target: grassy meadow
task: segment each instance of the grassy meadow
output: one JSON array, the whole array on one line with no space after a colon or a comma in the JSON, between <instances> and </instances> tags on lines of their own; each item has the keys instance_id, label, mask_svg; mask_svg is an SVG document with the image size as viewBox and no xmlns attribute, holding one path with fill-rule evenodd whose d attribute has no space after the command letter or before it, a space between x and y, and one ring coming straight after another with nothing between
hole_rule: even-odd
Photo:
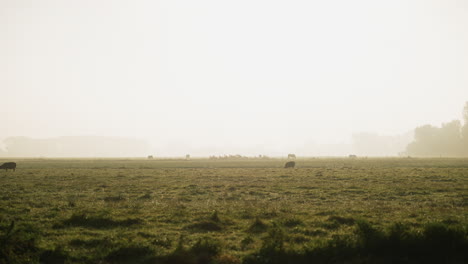
<instances>
[{"instance_id":1,"label":"grassy meadow","mask_svg":"<svg viewBox=\"0 0 468 264\"><path fill-rule=\"evenodd\" d=\"M16 171L0 171L0 263L348 263L466 263L468 256L468 159L366 158L323 158L297 159L295 169L283 169L286 159L266 159L213 160L205 159L180 160L174 159L8 159L0 162L15 161L18 165Z\"/></svg>"}]
</instances>

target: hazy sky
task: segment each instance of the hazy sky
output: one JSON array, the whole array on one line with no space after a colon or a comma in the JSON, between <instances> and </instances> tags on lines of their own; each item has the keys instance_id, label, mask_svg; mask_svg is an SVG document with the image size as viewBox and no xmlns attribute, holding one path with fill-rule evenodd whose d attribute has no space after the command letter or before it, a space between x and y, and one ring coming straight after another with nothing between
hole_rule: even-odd
<instances>
[{"instance_id":1,"label":"hazy sky","mask_svg":"<svg viewBox=\"0 0 468 264\"><path fill-rule=\"evenodd\" d=\"M468 0L360 0L308 1L240 0L235 1L203 0L138 1L108 0L43 0L39 1L0 0L0 139L12 136L49 137L72 135L103 135L145 138L157 146L165 144L188 144L198 146L244 145L249 146L272 144L278 146L299 145L305 142L349 142L352 132L369 131L384 134L401 134L427 122L435 125L460 118L464 102L468 100Z\"/></svg>"}]
</instances>

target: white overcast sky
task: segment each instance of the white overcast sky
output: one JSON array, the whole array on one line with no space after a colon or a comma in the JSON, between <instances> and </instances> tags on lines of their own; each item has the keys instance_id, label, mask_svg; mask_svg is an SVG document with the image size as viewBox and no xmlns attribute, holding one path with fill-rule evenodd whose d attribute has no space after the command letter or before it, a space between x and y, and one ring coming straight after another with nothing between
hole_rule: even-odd
<instances>
[{"instance_id":1,"label":"white overcast sky","mask_svg":"<svg viewBox=\"0 0 468 264\"><path fill-rule=\"evenodd\" d=\"M132 1L114 0L29 0L0 0L0 139L11 136L48 137L75 135L121 136L147 139L156 146L167 143L206 146L272 144L301 144L305 142L349 142L352 133L364 131L390 135L404 133L426 123L436 125L460 118L463 105L468 99L468 1L464 0L313 0L241 0L231 1L209 0Z\"/></svg>"}]
</instances>

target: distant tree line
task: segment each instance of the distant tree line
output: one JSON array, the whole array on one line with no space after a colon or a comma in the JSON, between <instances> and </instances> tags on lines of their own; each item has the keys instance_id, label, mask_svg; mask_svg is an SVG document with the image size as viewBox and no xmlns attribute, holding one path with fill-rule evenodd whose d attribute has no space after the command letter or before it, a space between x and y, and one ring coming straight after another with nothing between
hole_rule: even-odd
<instances>
[{"instance_id":1,"label":"distant tree line","mask_svg":"<svg viewBox=\"0 0 468 264\"><path fill-rule=\"evenodd\" d=\"M3 146L4 150L0 150L0 157L89 157L130 157L141 156L147 153L150 149L149 145L146 141L137 139L116 137L90 136L69 136L67 137L60 137L40 139L25 137L12 137L6 138L3 142Z\"/></svg>"},{"instance_id":2,"label":"distant tree line","mask_svg":"<svg viewBox=\"0 0 468 264\"><path fill-rule=\"evenodd\" d=\"M443 123L441 127L438 127L430 125L424 125L416 128L414 132L414 141L409 144L406 149L407 154L413 156L423 156L432 157L436 156L449 157L468 157L468 102L466 102L463 111L463 125L460 120L454 120L447 123Z\"/></svg>"}]
</instances>

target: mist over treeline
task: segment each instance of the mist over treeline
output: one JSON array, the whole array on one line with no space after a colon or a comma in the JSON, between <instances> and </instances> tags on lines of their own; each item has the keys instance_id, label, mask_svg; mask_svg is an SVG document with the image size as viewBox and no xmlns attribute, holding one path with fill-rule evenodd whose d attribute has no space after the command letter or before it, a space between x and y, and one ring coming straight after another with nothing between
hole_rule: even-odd
<instances>
[{"instance_id":1,"label":"mist over treeline","mask_svg":"<svg viewBox=\"0 0 468 264\"><path fill-rule=\"evenodd\" d=\"M147 140L119 137L95 136L69 136L41 139L25 137L10 137L3 140L3 146L0 150L0 156L5 157L144 157L151 155L162 157L169 157L184 156L190 154L195 157L220 156L234 154L253 157L261 155L276 157L284 156L291 152L299 156L346 156L350 154L356 154L360 156L400 156L429 157L468 157L468 102L466 102L462 112L463 120L454 120L443 124L439 127L428 124L420 126L409 132L399 135L380 135L376 133L363 132L353 134L351 143L316 143L312 141L298 144L278 140L277 144L273 143L266 143L255 145L220 144L216 141L209 145L200 141L198 145L179 142L159 145L153 145Z\"/></svg>"},{"instance_id":2,"label":"mist over treeline","mask_svg":"<svg viewBox=\"0 0 468 264\"><path fill-rule=\"evenodd\" d=\"M406 147L413 139L413 130L408 132L400 135L390 136L392 135L380 135L376 133L359 133L353 134L352 143L353 141L353 153L362 156L394 156L401 155L401 153Z\"/></svg>"},{"instance_id":3,"label":"mist over treeline","mask_svg":"<svg viewBox=\"0 0 468 264\"><path fill-rule=\"evenodd\" d=\"M66 136L62 137L40 139L25 137L10 137L3 140L4 150L0 150L0 156L17 157L125 157L140 156L145 153L149 152L150 145L144 140L125 138L97 136Z\"/></svg>"},{"instance_id":4,"label":"mist over treeline","mask_svg":"<svg viewBox=\"0 0 468 264\"><path fill-rule=\"evenodd\" d=\"M255 157L260 155L264 156L279 157L285 156L289 153L294 153L299 156L346 156L350 154L356 154L362 156L395 156L404 149L412 139L412 132L397 136L387 136L374 133L359 133L352 135L352 143L319 143L311 141L302 144L280 141L276 144L272 143L264 143L255 145L245 144L241 145L237 144L214 142L210 144L193 142L192 144L180 142L177 144L169 142L167 144L151 145L149 141L129 138L98 136L75 136L48 138L44 139L25 137L10 137L3 140L3 148L0 148L0 156L7 157L144 157L151 155L158 157L180 157L190 154L194 157L218 156L239 154L243 156Z\"/></svg>"},{"instance_id":5,"label":"mist over treeline","mask_svg":"<svg viewBox=\"0 0 468 264\"><path fill-rule=\"evenodd\" d=\"M416 128L414 132L414 141L408 145L406 150L408 155L428 157L440 156L447 157L468 157L468 102L466 102L463 111L463 125L460 120L454 120L448 123L444 123L439 127L433 126L428 124Z\"/></svg>"}]
</instances>

